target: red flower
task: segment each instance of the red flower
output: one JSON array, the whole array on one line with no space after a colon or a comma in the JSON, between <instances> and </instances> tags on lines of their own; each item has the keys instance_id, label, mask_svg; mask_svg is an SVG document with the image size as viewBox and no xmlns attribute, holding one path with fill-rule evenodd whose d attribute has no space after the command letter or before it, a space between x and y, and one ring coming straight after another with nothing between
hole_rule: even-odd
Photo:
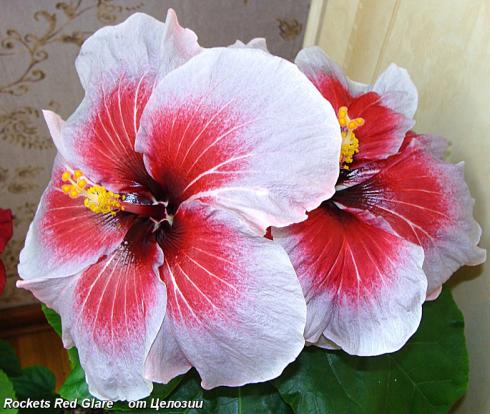
<instances>
[{"instance_id":1,"label":"red flower","mask_svg":"<svg viewBox=\"0 0 490 414\"><path fill-rule=\"evenodd\" d=\"M306 298L308 309L305 336L308 342L327 347L338 346L350 354L373 355L395 351L401 347L417 328L421 317L421 306L428 294L430 298L437 296L443 284L457 268L465 264L475 265L485 260L485 251L477 247L482 230L472 217L473 201L464 180L462 164L452 165L441 160L444 145L440 138L417 135L409 131L417 104L416 90L405 70L392 64L372 86L355 83L346 78L341 69L316 47L301 51L296 62L338 113L343 139L340 163L341 172L335 196L310 213L306 221L281 229L273 229L273 236L287 251L298 274Z\"/></svg>"},{"instance_id":2,"label":"red flower","mask_svg":"<svg viewBox=\"0 0 490 414\"><path fill-rule=\"evenodd\" d=\"M306 219L306 212L334 193L341 135L332 108L295 65L261 51L261 44L201 50L194 33L179 26L172 11L164 24L138 13L120 25L101 29L83 44L76 66L87 95L65 125L55 113L44 113L59 154L55 162L51 181L44 194L20 257L21 285L61 314L65 347L77 346L91 394L101 398L135 400L151 393L151 381L166 382L194 366L200 373L204 388L264 381L278 376L303 348L306 307L299 283L285 252L278 245L262 237L268 225L283 226Z\"/></svg>"},{"instance_id":3,"label":"red flower","mask_svg":"<svg viewBox=\"0 0 490 414\"><path fill-rule=\"evenodd\" d=\"M11 238L13 233L13 225L12 214L10 210L6 209L0 209L0 255L5 249L6 245ZM6 284L6 270L4 264L0 259L0 294L2 294L5 288Z\"/></svg>"}]
</instances>

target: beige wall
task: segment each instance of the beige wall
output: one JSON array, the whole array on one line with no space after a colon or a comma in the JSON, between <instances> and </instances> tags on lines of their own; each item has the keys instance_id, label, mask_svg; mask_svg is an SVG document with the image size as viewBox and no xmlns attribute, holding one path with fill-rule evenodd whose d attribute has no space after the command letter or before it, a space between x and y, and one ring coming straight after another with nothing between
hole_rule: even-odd
<instances>
[{"instance_id":1,"label":"beige wall","mask_svg":"<svg viewBox=\"0 0 490 414\"><path fill-rule=\"evenodd\" d=\"M420 101L416 119L416 130L443 135L452 143L450 160L454 161L465 160L467 181L476 200L476 216L484 230L481 246L490 249L490 216L487 210L490 205L490 79L490 0L314 0L305 40L306 44L317 43L344 67L352 79L370 83L389 63L394 62L408 69L418 88ZM457 414L490 414L490 265L460 270L451 281L456 299L465 315L467 340L470 356L470 387L465 399L454 409Z\"/></svg>"}]
</instances>

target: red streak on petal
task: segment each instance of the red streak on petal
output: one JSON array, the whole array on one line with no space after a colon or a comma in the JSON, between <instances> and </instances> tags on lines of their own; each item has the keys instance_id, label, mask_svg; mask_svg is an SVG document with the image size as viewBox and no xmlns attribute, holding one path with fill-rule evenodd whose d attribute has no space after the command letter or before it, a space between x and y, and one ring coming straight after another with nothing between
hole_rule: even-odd
<instances>
[{"instance_id":1,"label":"red streak on petal","mask_svg":"<svg viewBox=\"0 0 490 414\"><path fill-rule=\"evenodd\" d=\"M457 212L456 200L452 204L451 191L452 182L448 181L449 175L447 169L444 164L436 160L415 141L404 148L400 154L373 165L380 172L364 182L336 194L336 199L348 207L367 209L371 210L376 215L384 217L397 233L409 241L416 243L425 248L431 245L439 230L449 225L456 219L452 216Z\"/></svg>"},{"instance_id":2,"label":"red streak on petal","mask_svg":"<svg viewBox=\"0 0 490 414\"><path fill-rule=\"evenodd\" d=\"M39 227L39 233L55 256L60 259L70 257L88 256L104 250L104 246L123 237L134 217L124 214L119 214L114 217L107 215L95 214L84 206L82 198L72 199L58 189L52 187L57 184L59 189L63 183L60 178L58 183L52 183L43 201L43 208L45 212L40 218Z\"/></svg>"},{"instance_id":3,"label":"red streak on petal","mask_svg":"<svg viewBox=\"0 0 490 414\"><path fill-rule=\"evenodd\" d=\"M223 319L232 318L236 304L240 297L240 274L246 268L247 252L240 249L240 244L236 234L231 228L214 221L212 216L206 216L202 210L181 210L175 216L171 231L166 235L161 245L164 252L165 262L161 269L161 276L167 286L168 296L168 311L174 319L186 324L194 324L198 325L200 321L210 319Z\"/></svg>"},{"instance_id":4,"label":"red streak on petal","mask_svg":"<svg viewBox=\"0 0 490 414\"><path fill-rule=\"evenodd\" d=\"M349 106L353 98L349 92L339 80L332 76L330 76L324 73L320 72L315 75L314 80L315 85L324 97L330 102L336 113L338 113L338 111L341 106Z\"/></svg>"},{"instance_id":5,"label":"red streak on petal","mask_svg":"<svg viewBox=\"0 0 490 414\"><path fill-rule=\"evenodd\" d=\"M329 203L325 203L319 208L310 213L307 221L290 226L290 230L298 239L298 251L294 254L293 263L300 277L309 278L310 291L306 293L307 299L318 292L329 291L335 296L342 297L351 304L358 303L360 298L374 297L380 290L394 282L391 276L396 275L395 265L398 261L398 238L359 219L347 212L340 210Z\"/></svg>"},{"instance_id":6,"label":"red streak on petal","mask_svg":"<svg viewBox=\"0 0 490 414\"><path fill-rule=\"evenodd\" d=\"M158 264L159 256L157 244L148 237L148 228L142 225L134 228L126 238L125 242L111 254L102 258L95 264L82 273L76 287L75 295L76 299L75 308L79 316L83 321L83 326L99 346L115 346L121 350L133 341L134 336L140 334L147 318L148 312L155 302L154 290L156 275L155 268Z\"/></svg>"},{"instance_id":7,"label":"red streak on petal","mask_svg":"<svg viewBox=\"0 0 490 414\"><path fill-rule=\"evenodd\" d=\"M237 115L233 110L233 101L220 107L207 106L203 102L205 98L196 99L183 102L175 102L172 107L163 107L156 111L149 123L148 141L144 143L150 171L154 179L163 187L165 194L170 195L170 204L177 206L196 193L215 189L220 187L246 172L252 148L239 138L250 123L241 115Z\"/></svg>"},{"instance_id":8,"label":"red streak on petal","mask_svg":"<svg viewBox=\"0 0 490 414\"><path fill-rule=\"evenodd\" d=\"M266 235L265 233L264 237L270 240L274 240L273 239L271 228L272 227L268 227L266 230Z\"/></svg>"},{"instance_id":9,"label":"red streak on petal","mask_svg":"<svg viewBox=\"0 0 490 414\"><path fill-rule=\"evenodd\" d=\"M134 145L142 114L151 93L153 85L153 76L147 75L139 79L129 80L122 74L115 85L108 91L104 83L99 85L99 101L93 106L88 124L80 132L78 140L85 165L89 172L95 172L91 178L110 186L112 190L119 191L123 189L127 191L134 190L147 184L148 176L144 166L141 154L135 152Z\"/></svg>"}]
</instances>

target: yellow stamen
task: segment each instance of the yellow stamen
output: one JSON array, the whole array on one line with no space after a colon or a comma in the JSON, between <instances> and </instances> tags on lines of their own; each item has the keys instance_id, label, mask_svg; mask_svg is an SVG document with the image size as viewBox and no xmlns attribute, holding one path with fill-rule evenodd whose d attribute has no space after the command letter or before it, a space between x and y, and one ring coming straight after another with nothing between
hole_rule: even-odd
<instances>
[{"instance_id":1,"label":"yellow stamen","mask_svg":"<svg viewBox=\"0 0 490 414\"><path fill-rule=\"evenodd\" d=\"M359 151L359 142L353 130L365 124L365 120L362 118L358 118L350 119L348 115L348 111L347 107L343 106L338 109L338 118L341 129L342 141L340 159L341 168L348 170L350 165L353 161L354 157Z\"/></svg>"},{"instance_id":2,"label":"yellow stamen","mask_svg":"<svg viewBox=\"0 0 490 414\"><path fill-rule=\"evenodd\" d=\"M111 214L113 217L119 211L124 210L124 207L120 204L121 196L120 195L108 190L104 187L96 184L88 186L88 182L80 170L75 170L72 174L68 171L64 171L61 178L63 182L67 182L71 184L63 184L61 190L71 198L84 197L84 206L96 214ZM121 200L124 200L124 195Z\"/></svg>"}]
</instances>

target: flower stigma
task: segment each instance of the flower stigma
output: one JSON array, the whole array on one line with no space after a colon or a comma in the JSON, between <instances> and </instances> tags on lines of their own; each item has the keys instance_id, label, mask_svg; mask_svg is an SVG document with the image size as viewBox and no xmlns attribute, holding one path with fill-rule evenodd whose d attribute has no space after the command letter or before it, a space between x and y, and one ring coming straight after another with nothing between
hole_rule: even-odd
<instances>
[{"instance_id":1,"label":"flower stigma","mask_svg":"<svg viewBox=\"0 0 490 414\"><path fill-rule=\"evenodd\" d=\"M64 183L60 189L72 199L80 197L84 197L84 206L96 214L110 214L114 217L118 211L124 211L125 209L121 203L126 197L107 190L104 186L96 185L90 185L83 173L79 170L74 170L73 173L68 171L64 171L61 178Z\"/></svg>"},{"instance_id":2,"label":"flower stigma","mask_svg":"<svg viewBox=\"0 0 490 414\"><path fill-rule=\"evenodd\" d=\"M352 119L348 117L348 110L346 106L341 106L338 111L338 118L341 129L342 142L341 146L340 163L342 169L349 170L349 166L353 161L354 155L359 152L359 141L354 132L354 130L365 124L365 119L360 117Z\"/></svg>"}]
</instances>

